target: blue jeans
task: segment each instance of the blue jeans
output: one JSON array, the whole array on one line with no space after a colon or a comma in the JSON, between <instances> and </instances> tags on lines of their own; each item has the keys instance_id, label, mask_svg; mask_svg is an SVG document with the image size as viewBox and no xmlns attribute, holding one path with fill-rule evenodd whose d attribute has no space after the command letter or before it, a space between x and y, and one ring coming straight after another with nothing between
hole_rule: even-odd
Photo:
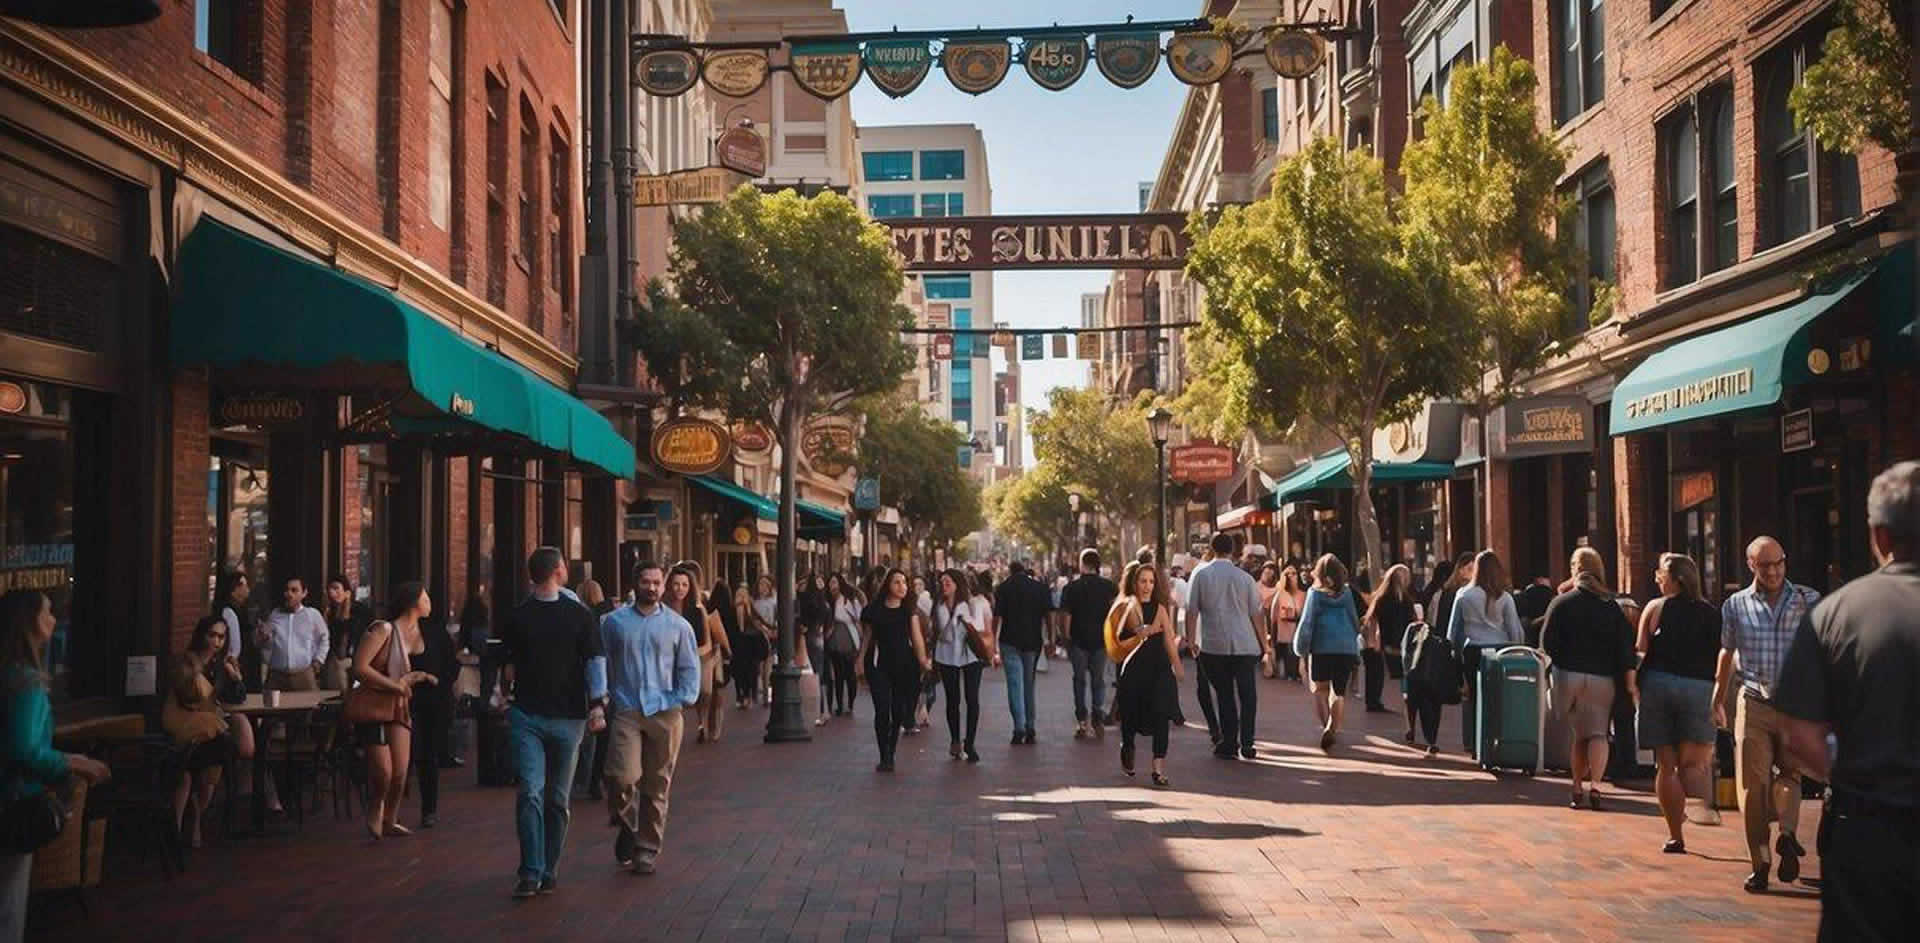
<instances>
[{"instance_id":1,"label":"blue jeans","mask_svg":"<svg viewBox=\"0 0 1920 943\"><path fill-rule=\"evenodd\" d=\"M1087 649L1069 644L1068 649L1071 663L1076 722L1085 722L1089 720L1089 708L1088 697L1090 693L1092 715L1097 718L1104 716L1107 656L1103 649Z\"/></svg>"},{"instance_id":2,"label":"blue jeans","mask_svg":"<svg viewBox=\"0 0 1920 943\"><path fill-rule=\"evenodd\" d=\"M535 881L556 878L570 818L570 792L586 722L579 719L557 718L531 714L516 706L509 710L510 739L519 781L516 806L516 825L521 854L519 877Z\"/></svg>"},{"instance_id":3,"label":"blue jeans","mask_svg":"<svg viewBox=\"0 0 1920 943\"><path fill-rule=\"evenodd\" d=\"M1035 680L1040 651L1024 651L1004 642L1000 647L1005 673L1009 708L1015 732L1033 730L1035 723Z\"/></svg>"}]
</instances>

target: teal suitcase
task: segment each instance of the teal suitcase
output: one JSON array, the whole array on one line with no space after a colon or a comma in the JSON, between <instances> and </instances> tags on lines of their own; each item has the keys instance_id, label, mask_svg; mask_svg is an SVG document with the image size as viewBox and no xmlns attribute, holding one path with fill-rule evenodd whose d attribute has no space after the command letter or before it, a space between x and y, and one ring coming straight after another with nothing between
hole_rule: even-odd
<instances>
[{"instance_id":1,"label":"teal suitcase","mask_svg":"<svg viewBox=\"0 0 1920 943\"><path fill-rule=\"evenodd\" d=\"M1546 710L1546 657L1538 650L1524 646L1508 646L1482 655L1476 705L1476 753L1483 770L1516 770L1530 776L1542 769Z\"/></svg>"}]
</instances>

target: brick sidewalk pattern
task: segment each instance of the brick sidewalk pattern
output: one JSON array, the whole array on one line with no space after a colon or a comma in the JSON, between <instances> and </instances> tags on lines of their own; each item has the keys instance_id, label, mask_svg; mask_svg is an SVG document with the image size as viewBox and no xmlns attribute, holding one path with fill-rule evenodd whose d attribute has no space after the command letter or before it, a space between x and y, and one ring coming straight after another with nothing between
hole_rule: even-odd
<instances>
[{"instance_id":1,"label":"brick sidewalk pattern","mask_svg":"<svg viewBox=\"0 0 1920 943\"><path fill-rule=\"evenodd\" d=\"M616 870L602 806L579 795L558 894L520 902L508 899L516 860L511 790L475 788L471 768L453 772L437 829L370 846L359 825L324 813L261 839L209 842L177 879L122 857L85 912L57 898L41 902L31 939L60 940L742 940L1237 940L1292 938L1800 941L1814 936L1818 891L1803 885L1754 896L1739 889L1747 867L1737 812L1716 828L1688 826L1689 855L1661 855L1665 832L1646 789L1614 794L1609 812L1568 810L1564 777L1493 776L1473 768L1450 738L1434 760L1401 745L1398 714L1366 714L1350 700L1350 733L1330 758L1318 751L1309 700L1297 683L1260 681L1259 760L1226 762L1209 756L1203 728L1175 731L1166 791L1146 785L1147 743L1140 742L1140 779L1128 780L1117 767L1117 736L1075 742L1066 665L1040 677L1040 745L1013 748L999 672L984 683L980 765L951 762L939 707L933 729L902 741L898 773L877 775L868 701L803 744L762 745L763 711L729 711L725 741L683 749L659 873L643 878ZM1811 848L1819 804L1809 802L1803 827ZM1449 708L1444 736L1457 737L1458 722ZM1198 721L1188 670L1187 715ZM412 798L401 821L418 822Z\"/></svg>"}]
</instances>

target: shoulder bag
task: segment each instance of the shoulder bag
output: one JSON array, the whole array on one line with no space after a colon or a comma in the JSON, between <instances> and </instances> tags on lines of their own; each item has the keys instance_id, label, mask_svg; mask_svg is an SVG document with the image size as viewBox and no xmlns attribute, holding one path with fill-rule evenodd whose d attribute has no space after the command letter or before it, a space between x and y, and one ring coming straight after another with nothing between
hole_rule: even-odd
<instances>
[{"instance_id":1,"label":"shoulder bag","mask_svg":"<svg viewBox=\"0 0 1920 943\"><path fill-rule=\"evenodd\" d=\"M39 793L14 800L0 808L0 849L9 854L30 854L49 844L63 832L69 815L68 805L51 789L44 789Z\"/></svg>"},{"instance_id":2,"label":"shoulder bag","mask_svg":"<svg viewBox=\"0 0 1920 943\"><path fill-rule=\"evenodd\" d=\"M361 682L357 682L345 695L343 713L347 722L357 724L407 722L406 698L399 693L376 689ZM388 638L371 662L382 667L390 655L390 649L398 632L397 627L390 626Z\"/></svg>"},{"instance_id":3,"label":"shoulder bag","mask_svg":"<svg viewBox=\"0 0 1920 943\"><path fill-rule=\"evenodd\" d=\"M1140 633L1129 639L1120 639L1120 633L1126 625L1128 614L1137 604L1130 597L1121 599L1111 606L1104 623L1104 640L1107 653L1113 664L1123 664L1127 658L1145 639Z\"/></svg>"}]
</instances>

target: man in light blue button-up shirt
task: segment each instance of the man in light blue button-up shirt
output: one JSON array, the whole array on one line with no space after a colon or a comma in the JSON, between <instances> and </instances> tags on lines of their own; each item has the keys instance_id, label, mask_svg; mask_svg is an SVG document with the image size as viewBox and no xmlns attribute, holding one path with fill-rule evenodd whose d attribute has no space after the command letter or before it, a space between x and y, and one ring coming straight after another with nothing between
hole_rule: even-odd
<instances>
[{"instance_id":1,"label":"man in light blue button-up shirt","mask_svg":"<svg viewBox=\"0 0 1920 943\"><path fill-rule=\"evenodd\" d=\"M640 874L652 874L663 840L671 781L683 732L682 708L696 703L702 678L696 640L690 623L662 601L667 577L661 564L643 561L634 570L635 603L610 612L601 623L602 646L607 657L608 693L614 708L605 775L609 808L620 829L616 842L616 858Z\"/></svg>"}]
</instances>

